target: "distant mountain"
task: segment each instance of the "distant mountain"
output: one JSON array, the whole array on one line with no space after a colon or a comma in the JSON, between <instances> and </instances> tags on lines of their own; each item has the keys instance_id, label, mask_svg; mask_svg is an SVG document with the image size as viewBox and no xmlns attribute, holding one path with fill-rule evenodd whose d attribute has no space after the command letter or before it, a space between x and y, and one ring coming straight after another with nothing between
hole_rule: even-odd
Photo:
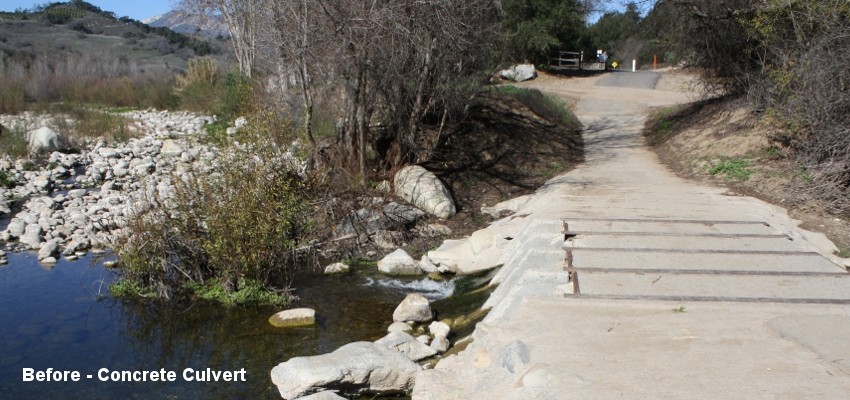
<instances>
[{"instance_id":1,"label":"distant mountain","mask_svg":"<svg viewBox=\"0 0 850 400\"><path fill-rule=\"evenodd\" d=\"M218 17L203 18L195 15L186 14L176 10L172 10L165 14L149 18L141 21L153 27L166 27L178 33L191 34L198 34L209 37L228 36L228 31L224 22Z\"/></svg>"}]
</instances>

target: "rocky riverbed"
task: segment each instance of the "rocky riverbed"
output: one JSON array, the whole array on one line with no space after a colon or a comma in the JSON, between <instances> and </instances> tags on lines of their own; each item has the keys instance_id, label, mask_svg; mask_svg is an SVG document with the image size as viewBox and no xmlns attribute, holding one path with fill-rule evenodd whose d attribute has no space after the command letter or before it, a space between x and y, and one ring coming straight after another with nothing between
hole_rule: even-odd
<instances>
[{"instance_id":1,"label":"rocky riverbed","mask_svg":"<svg viewBox=\"0 0 850 400\"><path fill-rule=\"evenodd\" d=\"M170 180L187 172L208 173L214 169L217 152L211 147L200 142L204 125L213 121L213 117L181 112L153 111L133 111L122 115L132 121L133 130L141 134L125 143L107 145L100 141L69 151L38 150L47 157L37 164L25 159L0 159L0 170L4 172L11 185L0 188L0 221L7 219L1 226L0 237L10 250L37 250L41 261L54 264L60 255L72 260L92 250L96 251L110 247L126 225L134 210L144 206L145 199L165 200L175 194ZM33 127L48 123L49 117L27 113L17 116L0 116L0 123L7 127L22 126ZM30 145L34 147L35 135L30 134Z\"/></svg>"}]
</instances>

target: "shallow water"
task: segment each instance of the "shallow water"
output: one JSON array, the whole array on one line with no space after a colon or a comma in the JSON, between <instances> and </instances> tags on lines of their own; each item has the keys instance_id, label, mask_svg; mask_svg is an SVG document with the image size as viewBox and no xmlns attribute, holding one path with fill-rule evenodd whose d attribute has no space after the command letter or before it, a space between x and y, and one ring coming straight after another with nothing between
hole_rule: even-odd
<instances>
[{"instance_id":1,"label":"shallow water","mask_svg":"<svg viewBox=\"0 0 850 400\"><path fill-rule=\"evenodd\" d=\"M316 308L318 325L307 328L282 329L270 327L266 319L278 309L262 306L228 308L210 304L166 303L158 301L120 301L109 296L106 288L115 276L102 267L103 260L87 256L74 262L62 260L53 268L47 269L39 265L33 254L9 254L10 265L0 267L0 399L94 399L98 398L153 399L203 398L208 399L280 399L268 375L273 366L292 357L330 352L344 344L359 340L374 340L382 336L392 320L392 311L408 292L419 291L436 300L451 294L452 284L390 279L364 270L347 275L326 277L315 274L300 274L294 284L301 306ZM114 371L171 370L177 374L176 382L101 382L97 373L102 367ZM246 370L246 382L185 382L182 377L185 368L223 370ZM83 378L78 382L23 382L23 368L79 371Z\"/></svg>"}]
</instances>

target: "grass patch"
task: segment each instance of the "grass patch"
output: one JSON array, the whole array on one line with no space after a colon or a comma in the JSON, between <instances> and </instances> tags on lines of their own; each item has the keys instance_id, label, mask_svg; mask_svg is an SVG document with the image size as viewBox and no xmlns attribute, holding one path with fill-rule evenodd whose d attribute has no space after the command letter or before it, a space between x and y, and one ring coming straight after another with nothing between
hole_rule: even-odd
<instances>
[{"instance_id":1,"label":"grass patch","mask_svg":"<svg viewBox=\"0 0 850 400\"><path fill-rule=\"evenodd\" d=\"M17 127L0 132L0 153L7 155L12 158L24 158L28 156L28 145L24 129Z\"/></svg>"},{"instance_id":2,"label":"grass patch","mask_svg":"<svg viewBox=\"0 0 850 400\"><path fill-rule=\"evenodd\" d=\"M245 304L249 303L254 304L285 305L293 300L286 291L278 293L267 290L259 281L247 279L240 280L234 289L230 291L225 283L218 279L214 279L201 284L192 284L187 287L193 297L213 302L229 305Z\"/></svg>"},{"instance_id":3,"label":"grass patch","mask_svg":"<svg viewBox=\"0 0 850 400\"><path fill-rule=\"evenodd\" d=\"M54 118L53 124L59 133L66 133L68 138L74 141L85 141L101 139L108 143L127 143L131 137L128 119L122 115L77 105L64 105L58 108L67 113L75 121L71 123L61 116Z\"/></svg>"},{"instance_id":4,"label":"grass patch","mask_svg":"<svg viewBox=\"0 0 850 400\"><path fill-rule=\"evenodd\" d=\"M728 180L746 181L750 178L754 171L750 168L751 164L749 160L737 158L733 159L724 160L717 164L709 168L708 173L711 175L723 175L727 181Z\"/></svg>"},{"instance_id":5,"label":"grass patch","mask_svg":"<svg viewBox=\"0 0 850 400\"><path fill-rule=\"evenodd\" d=\"M534 112L550 121L557 122L567 126L577 123L576 117L569 111L567 104L563 100L547 95L536 89L519 88L512 85L498 85L493 90L497 93L514 98Z\"/></svg>"}]
</instances>

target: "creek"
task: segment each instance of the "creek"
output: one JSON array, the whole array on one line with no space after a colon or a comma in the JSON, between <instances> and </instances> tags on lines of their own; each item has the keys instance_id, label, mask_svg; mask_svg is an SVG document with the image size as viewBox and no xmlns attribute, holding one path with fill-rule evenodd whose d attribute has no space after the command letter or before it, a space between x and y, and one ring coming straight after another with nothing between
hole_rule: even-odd
<instances>
[{"instance_id":1,"label":"creek","mask_svg":"<svg viewBox=\"0 0 850 400\"><path fill-rule=\"evenodd\" d=\"M301 306L315 308L318 322L314 327L281 329L270 326L266 319L279 309L266 306L246 306L226 307L215 304L115 299L108 294L107 286L116 276L102 267L103 262L114 257L88 255L72 262L62 259L51 269L39 265L33 253L9 254L9 265L0 266L0 399L91 399L95 398L156 399L198 398L213 399L280 399L268 376L272 367L292 357L326 353L352 341L379 339L392 321L392 312L408 292L419 292L434 300L446 299L454 289L453 282L436 282L425 279L400 280L375 274L374 268L362 268L343 276L323 276L317 273L299 273L293 286ZM100 368L116 371L175 371L178 378L173 382L104 382L97 379ZM181 378L186 367L201 371L238 371L244 367L246 382L188 382ZM23 382L23 368L37 370L79 371L83 378L77 382Z\"/></svg>"}]
</instances>

